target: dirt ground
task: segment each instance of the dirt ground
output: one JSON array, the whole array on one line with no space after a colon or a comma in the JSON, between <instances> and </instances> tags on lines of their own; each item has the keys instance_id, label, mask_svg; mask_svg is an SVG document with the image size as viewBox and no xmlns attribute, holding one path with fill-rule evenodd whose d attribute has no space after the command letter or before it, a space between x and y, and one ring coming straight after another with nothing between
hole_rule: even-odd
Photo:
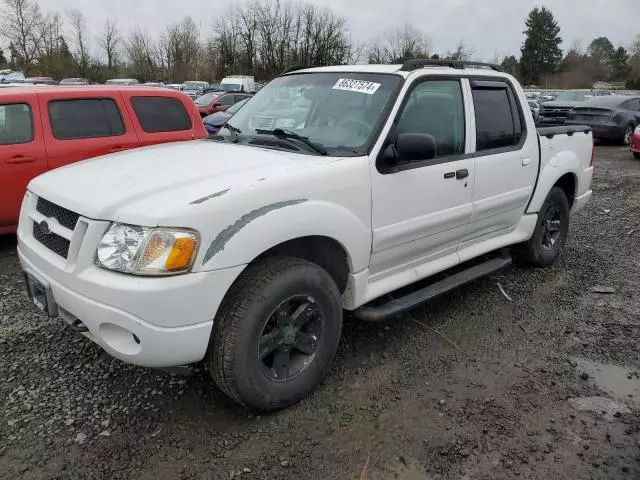
<instances>
[{"instance_id":1,"label":"dirt ground","mask_svg":"<svg viewBox=\"0 0 640 480\"><path fill-rule=\"evenodd\" d=\"M572 221L568 245L554 268L535 270L515 266L502 273L473 283L403 317L381 324L365 324L346 319L340 350L330 374L312 396L296 406L275 414L255 416L222 397L207 380L207 371L180 377L124 364L103 354L98 347L62 328L61 321L44 319L28 302L15 252L15 237L0 240L0 479L269 479L359 479L368 457L367 480L486 479L526 478L545 479L640 479L640 164L623 147L598 147L593 202Z\"/></svg>"}]
</instances>

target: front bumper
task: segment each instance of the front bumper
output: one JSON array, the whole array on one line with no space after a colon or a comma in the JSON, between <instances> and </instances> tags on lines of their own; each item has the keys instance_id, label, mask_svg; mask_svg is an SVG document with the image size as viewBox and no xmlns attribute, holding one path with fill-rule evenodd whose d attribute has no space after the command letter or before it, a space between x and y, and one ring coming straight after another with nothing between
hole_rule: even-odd
<instances>
[{"instance_id":1,"label":"front bumper","mask_svg":"<svg viewBox=\"0 0 640 480\"><path fill-rule=\"evenodd\" d=\"M631 141L629 146L631 151L635 153L640 153L640 134L636 133L634 133L631 138Z\"/></svg>"},{"instance_id":2,"label":"front bumper","mask_svg":"<svg viewBox=\"0 0 640 480\"><path fill-rule=\"evenodd\" d=\"M50 250L32 236L33 217L38 214L30 208L36 200L34 195L28 194L22 209L18 233L18 255L24 270L50 289L60 317L69 323L79 319L89 330L86 335L113 356L127 362L148 367L172 367L202 360L207 349L215 314L227 291L245 266L240 266L219 270L164 277L141 277L113 272L94 265L95 248L108 223L81 217L72 233L68 258L63 258Z\"/></svg>"}]
</instances>

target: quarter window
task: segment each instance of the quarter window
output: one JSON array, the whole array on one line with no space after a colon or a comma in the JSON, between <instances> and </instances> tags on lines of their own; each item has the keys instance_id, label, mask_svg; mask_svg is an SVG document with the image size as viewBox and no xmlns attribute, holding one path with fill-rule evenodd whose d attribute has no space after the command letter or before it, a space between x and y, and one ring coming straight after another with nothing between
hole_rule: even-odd
<instances>
[{"instance_id":1,"label":"quarter window","mask_svg":"<svg viewBox=\"0 0 640 480\"><path fill-rule=\"evenodd\" d=\"M124 135L125 127L119 110L115 101L108 98L84 98L82 99L70 99L50 101L48 107L51 126L54 137L61 140L92 138Z\"/></svg>"},{"instance_id":2,"label":"quarter window","mask_svg":"<svg viewBox=\"0 0 640 480\"><path fill-rule=\"evenodd\" d=\"M473 88L473 95L476 125L476 151L516 146L522 137L522 126L518 109L510 89L505 83L503 88Z\"/></svg>"},{"instance_id":3,"label":"quarter window","mask_svg":"<svg viewBox=\"0 0 640 480\"><path fill-rule=\"evenodd\" d=\"M143 130L147 133L178 131L190 130L192 127L192 123L188 113L181 101L175 98L163 97L146 96L144 97L132 97L131 101L133 108Z\"/></svg>"},{"instance_id":4,"label":"quarter window","mask_svg":"<svg viewBox=\"0 0 640 480\"><path fill-rule=\"evenodd\" d=\"M425 133L434 137L436 145L436 157L464 153L465 145L465 125L464 104L460 82L456 80L434 80L420 83L411 92L397 123L397 133Z\"/></svg>"},{"instance_id":5,"label":"quarter window","mask_svg":"<svg viewBox=\"0 0 640 480\"><path fill-rule=\"evenodd\" d=\"M0 145L5 145L27 143L33 141L33 131L32 112L29 105L22 103L14 104L0 104Z\"/></svg>"}]
</instances>

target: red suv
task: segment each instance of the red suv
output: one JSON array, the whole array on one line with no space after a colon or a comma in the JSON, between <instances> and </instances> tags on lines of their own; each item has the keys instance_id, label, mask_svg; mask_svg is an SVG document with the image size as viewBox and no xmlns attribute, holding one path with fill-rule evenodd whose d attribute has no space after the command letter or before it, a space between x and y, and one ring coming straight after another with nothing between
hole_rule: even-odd
<instances>
[{"instance_id":1,"label":"red suv","mask_svg":"<svg viewBox=\"0 0 640 480\"><path fill-rule=\"evenodd\" d=\"M15 232L21 203L29 181L40 174L63 165L101 155L147 145L206 137L206 131L196 108L188 97L174 90L145 87L117 87L82 86L72 87L13 88L0 90L0 234Z\"/></svg>"},{"instance_id":2,"label":"red suv","mask_svg":"<svg viewBox=\"0 0 640 480\"><path fill-rule=\"evenodd\" d=\"M200 113L201 117L205 117L215 112L224 111L231 106L240 101L250 97L251 95L244 93L211 92L210 92L201 96L194 101Z\"/></svg>"}]
</instances>

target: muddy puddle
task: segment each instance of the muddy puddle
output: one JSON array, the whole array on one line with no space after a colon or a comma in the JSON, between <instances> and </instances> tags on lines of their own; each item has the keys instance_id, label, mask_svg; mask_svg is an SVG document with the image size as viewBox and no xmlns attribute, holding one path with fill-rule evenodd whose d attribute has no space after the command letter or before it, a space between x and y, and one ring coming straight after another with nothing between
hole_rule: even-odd
<instances>
[{"instance_id":1,"label":"muddy puddle","mask_svg":"<svg viewBox=\"0 0 640 480\"><path fill-rule=\"evenodd\" d=\"M640 408L640 367L623 367L611 364L603 364L577 357L572 357L572 360L576 362L578 371L585 373L589 376L588 380L592 382L610 397L626 404L633 408Z\"/></svg>"}]
</instances>

